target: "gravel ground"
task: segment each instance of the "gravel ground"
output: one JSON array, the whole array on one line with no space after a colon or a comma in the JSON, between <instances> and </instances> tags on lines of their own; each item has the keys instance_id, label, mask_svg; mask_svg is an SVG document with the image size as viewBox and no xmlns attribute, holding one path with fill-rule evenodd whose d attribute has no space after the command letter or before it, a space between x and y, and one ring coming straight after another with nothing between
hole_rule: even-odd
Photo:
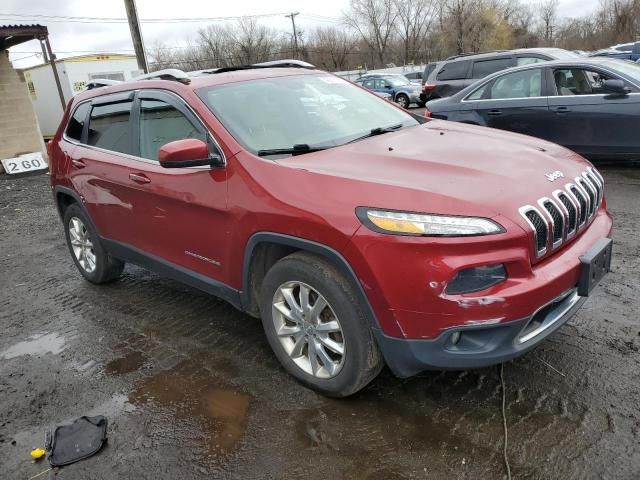
<instances>
[{"instance_id":1,"label":"gravel ground","mask_svg":"<svg viewBox=\"0 0 640 480\"><path fill-rule=\"evenodd\" d=\"M18 178L0 177L0 478L24 480L47 470L46 462L32 463L28 451L43 444L46 430L82 415L104 414L109 418L109 441L105 449L91 459L36 477L68 479L343 478L374 479L436 478L505 478L499 370L495 368L461 372L428 372L407 380L396 379L386 370L366 389L349 400L330 400L301 387L282 371L270 351L258 322L221 301L130 265L121 280L99 288L81 279L69 256L45 175ZM509 434L508 454L514 479L640 479L640 339L638 286L640 266L640 169L603 166L610 210L615 214L613 270L578 314L535 351L504 366Z\"/></svg>"}]
</instances>

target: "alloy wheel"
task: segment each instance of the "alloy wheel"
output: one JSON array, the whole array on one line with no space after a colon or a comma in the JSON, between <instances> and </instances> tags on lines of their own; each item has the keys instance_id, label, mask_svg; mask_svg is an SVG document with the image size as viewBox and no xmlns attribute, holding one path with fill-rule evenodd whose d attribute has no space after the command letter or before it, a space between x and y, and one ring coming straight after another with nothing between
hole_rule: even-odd
<instances>
[{"instance_id":1,"label":"alloy wheel","mask_svg":"<svg viewBox=\"0 0 640 480\"><path fill-rule=\"evenodd\" d=\"M345 341L340 322L330 304L317 290L302 282L292 281L283 284L276 290L272 303L272 316L276 333L281 344L288 355L303 371L315 377L324 379L331 378L337 375L343 367L345 356Z\"/></svg>"},{"instance_id":2,"label":"alloy wheel","mask_svg":"<svg viewBox=\"0 0 640 480\"><path fill-rule=\"evenodd\" d=\"M92 273L96 268L96 257L89 232L83 222L77 217L72 217L69 222L69 234L72 250L80 266L88 273Z\"/></svg>"}]
</instances>

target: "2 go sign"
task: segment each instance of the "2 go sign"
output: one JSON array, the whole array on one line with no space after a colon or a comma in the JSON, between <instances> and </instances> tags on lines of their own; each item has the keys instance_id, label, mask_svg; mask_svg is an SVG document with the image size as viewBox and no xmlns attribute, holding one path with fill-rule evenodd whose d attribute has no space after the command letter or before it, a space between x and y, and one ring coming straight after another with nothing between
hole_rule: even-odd
<instances>
[{"instance_id":1,"label":"2 go sign","mask_svg":"<svg viewBox=\"0 0 640 480\"><path fill-rule=\"evenodd\" d=\"M28 154L25 154L15 158L0 160L6 173L10 174L14 174L45 169L49 168L41 153L32 153Z\"/></svg>"}]
</instances>

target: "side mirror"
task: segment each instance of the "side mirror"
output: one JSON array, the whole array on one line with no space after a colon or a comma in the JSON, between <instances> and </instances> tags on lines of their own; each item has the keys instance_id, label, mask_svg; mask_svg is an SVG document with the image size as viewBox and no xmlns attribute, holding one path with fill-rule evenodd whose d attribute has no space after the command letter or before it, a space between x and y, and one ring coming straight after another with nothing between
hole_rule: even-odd
<instances>
[{"instance_id":1,"label":"side mirror","mask_svg":"<svg viewBox=\"0 0 640 480\"><path fill-rule=\"evenodd\" d=\"M218 155L210 155L208 145L200 139L189 138L171 142L164 145L159 149L158 158L160 165L165 168L178 168L198 166L222 166L222 158Z\"/></svg>"},{"instance_id":2,"label":"side mirror","mask_svg":"<svg viewBox=\"0 0 640 480\"><path fill-rule=\"evenodd\" d=\"M619 79L609 79L603 81L602 85L602 89L607 92L614 94L623 95L627 94L630 90L626 87L624 81Z\"/></svg>"}]
</instances>

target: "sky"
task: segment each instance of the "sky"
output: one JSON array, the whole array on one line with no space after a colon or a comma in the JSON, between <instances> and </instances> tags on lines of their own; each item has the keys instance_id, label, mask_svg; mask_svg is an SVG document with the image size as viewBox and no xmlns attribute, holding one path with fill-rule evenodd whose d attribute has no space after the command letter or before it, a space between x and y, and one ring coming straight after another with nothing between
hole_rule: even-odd
<instances>
[{"instance_id":1,"label":"sky","mask_svg":"<svg viewBox=\"0 0 640 480\"><path fill-rule=\"evenodd\" d=\"M137 0L138 15L142 22L142 33L146 48L159 41L168 46L175 47L186 45L190 38L194 39L198 29L217 22L224 22L230 20L218 20L160 23L144 23L145 19L207 18L265 14L274 14L260 19L261 23L285 31L291 31L291 20L284 17L284 13L295 12L301 13L296 19L296 25L304 30L320 25L327 26L339 24L338 19L348 6L349 0L324 0L320 1L300 0L237 0L233 1L213 0L180 0L176 1L156 0ZM0 25L38 23L48 26L52 48L59 58L93 52L124 53L134 53L127 23L104 23L96 21L71 22L40 18L36 15L46 15L99 18L127 18L123 0L28 0L2 0L0 7ZM39 42L33 41L10 48L10 58L16 68L23 68L42 63ZM598 4L598 0L560 0L559 13L562 17L584 16L592 12ZM7 16L15 13L22 16Z\"/></svg>"}]
</instances>

